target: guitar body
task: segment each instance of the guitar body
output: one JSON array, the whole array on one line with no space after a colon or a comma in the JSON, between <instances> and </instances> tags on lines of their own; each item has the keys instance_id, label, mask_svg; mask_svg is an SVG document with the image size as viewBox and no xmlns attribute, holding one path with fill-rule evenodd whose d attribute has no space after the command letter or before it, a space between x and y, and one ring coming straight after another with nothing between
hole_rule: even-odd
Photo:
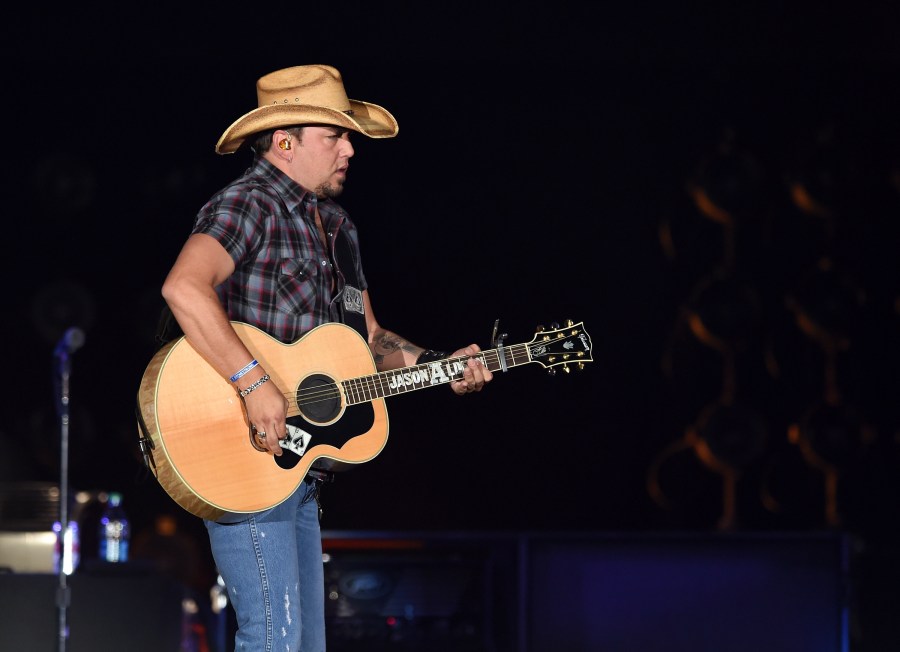
<instances>
[{"instance_id":1,"label":"guitar body","mask_svg":"<svg viewBox=\"0 0 900 652\"><path fill-rule=\"evenodd\" d=\"M302 432L307 444L302 456L286 449L280 458L255 448L242 401L229 381L220 377L183 337L160 348L146 369L138 393L138 404L146 435L150 440L151 468L166 492L185 510L209 520L222 520L226 515L258 512L285 501L303 480L312 464L319 458L326 467L333 462L353 464L369 461L380 453L387 441L388 419L384 399L379 398L360 404L348 405L342 392L332 392L326 400L302 408L298 403L298 395L327 385L333 389L342 379L373 374L377 370L367 344L354 329L341 324L323 324L292 344L283 344L257 328L238 322L231 322L239 336L288 399L289 431Z\"/></svg>"}]
</instances>

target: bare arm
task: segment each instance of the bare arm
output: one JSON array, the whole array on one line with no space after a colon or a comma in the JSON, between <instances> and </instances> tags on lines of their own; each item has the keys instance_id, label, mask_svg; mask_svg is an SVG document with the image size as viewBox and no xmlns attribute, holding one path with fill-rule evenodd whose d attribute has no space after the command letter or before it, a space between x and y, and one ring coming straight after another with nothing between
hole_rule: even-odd
<instances>
[{"instance_id":1,"label":"bare arm","mask_svg":"<svg viewBox=\"0 0 900 652\"><path fill-rule=\"evenodd\" d=\"M214 289L234 272L233 261L223 247L211 236L196 233L187 240L163 284L162 294L192 347L226 380L249 363L254 358L231 326L230 321ZM259 430L267 433L267 446L274 454L281 455L281 448L276 441L285 435L287 402L281 390L272 380L261 385L245 398L249 421ZM244 389L267 374L261 363L235 382L238 390Z\"/></svg>"},{"instance_id":2,"label":"bare arm","mask_svg":"<svg viewBox=\"0 0 900 652\"><path fill-rule=\"evenodd\" d=\"M363 295L370 349L378 370L382 371L415 365L418 358L426 349L414 344L405 338L381 326L375 317L368 290L364 290ZM484 385L492 379L493 374L475 358L470 358L461 380L450 382L451 388L455 393L460 395L475 391L480 391ZM480 347L474 343L450 353L447 357L473 356L480 351Z\"/></svg>"}]
</instances>

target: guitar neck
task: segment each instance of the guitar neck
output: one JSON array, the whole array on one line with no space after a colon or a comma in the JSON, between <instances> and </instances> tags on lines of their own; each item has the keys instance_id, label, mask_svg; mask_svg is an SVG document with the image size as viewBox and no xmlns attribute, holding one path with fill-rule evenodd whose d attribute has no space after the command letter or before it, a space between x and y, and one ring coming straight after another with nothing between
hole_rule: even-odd
<instances>
[{"instance_id":1,"label":"guitar neck","mask_svg":"<svg viewBox=\"0 0 900 652\"><path fill-rule=\"evenodd\" d=\"M486 368L493 372L518 366L532 362L528 344L517 344L479 352L474 356L460 356L355 378L342 381L341 385L348 404L355 404L396 395L419 389L442 385L462 378L467 361L471 357L479 358Z\"/></svg>"}]
</instances>

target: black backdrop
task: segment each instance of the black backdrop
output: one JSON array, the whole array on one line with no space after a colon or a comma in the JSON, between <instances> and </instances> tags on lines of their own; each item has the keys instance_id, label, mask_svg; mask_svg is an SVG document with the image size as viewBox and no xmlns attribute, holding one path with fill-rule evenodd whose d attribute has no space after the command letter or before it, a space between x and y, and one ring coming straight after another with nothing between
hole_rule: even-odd
<instances>
[{"instance_id":1,"label":"black backdrop","mask_svg":"<svg viewBox=\"0 0 900 652\"><path fill-rule=\"evenodd\" d=\"M416 393L389 401L391 436L384 452L325 488L325 527L334 529L561 530L714 529L722 510L721 479L690 453L664 455L721 389L717 355L676 329L687 301L724 251L721 227L703 216L686 191L691 180L710 183L743 218L739 261L765 303L765 329L755 330L740 364L742 397L766 415L767 457L749 468L739 487L740 528L815 529L825 524L822 472L805 464L787 438L788 427L822 395L822 352L798 328L783 299L820 253L834 252L866 293L865 307L823 304L852 331L853 348L841 357L840 379L847 400L864 411L877 437L841 477L845 525L860 532L894 536L887 515L896 503L896 389L897 267L896 9L786 8L685 13L662 2L629 9L606 3L470 6L419 12L342 4L333 10L289 6L207 12L155 6L126 14L18 10L6 26L4 202L8 263L2 470L7 480L53 480L59 473L52 347L67 326L79 325L88 338L73 358L70 479L77 490L122 490L138 532L169 511L206 546L200 525L177 508L140 466L133 409L138 380L153 350L160 284L205 198L245 168L247 159L215 156L213 146L226 125L255 105L255 78L277 68L319 61L341 69L350 96L385 105L400 121L400 136L387 142L358 139L343 203L359 226L372 298L381 323L425 346L448 349L473 340L486 347L495 318L511 343L530 341L538 324L582 320L594 343L594 362L582 372L550 377L534 364L500 376L480 395L458 400L448 390ZM840 214L840 237L824 238L822 227L792 204L789 181L800 177ZM648 473L663 459L666 506L648 487ZM753 173L727 168L739 157L721 158L725 143L754 161ZM764 501L763 477L777 477L779 509ZM719 303L729 328L739 329L741 304ZM780 376L763 351L774 341ZM664 362L673 351L680 365L668 374Z\"/></svg>"}]
</instances>

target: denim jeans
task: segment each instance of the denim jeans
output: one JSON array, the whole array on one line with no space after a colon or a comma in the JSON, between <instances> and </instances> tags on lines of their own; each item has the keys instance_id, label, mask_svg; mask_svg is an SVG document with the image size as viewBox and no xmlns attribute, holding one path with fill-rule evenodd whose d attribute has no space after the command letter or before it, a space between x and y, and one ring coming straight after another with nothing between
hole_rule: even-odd
<instances>
[{"instance_id":1,"label":"denim jeans","mask_svg":"<svg viewBox=\"0 0 900 652\"><path fill-rule=\"evenodd\" d=\"M304 481L287 500L270 509L250 515L236 522L205 522L209 535L213 558L227 589L229 599L235 611L237 625L235 651L325 652L324 577L321 534L315 497L316 483Z\"/></svg>"}]
</instances>

